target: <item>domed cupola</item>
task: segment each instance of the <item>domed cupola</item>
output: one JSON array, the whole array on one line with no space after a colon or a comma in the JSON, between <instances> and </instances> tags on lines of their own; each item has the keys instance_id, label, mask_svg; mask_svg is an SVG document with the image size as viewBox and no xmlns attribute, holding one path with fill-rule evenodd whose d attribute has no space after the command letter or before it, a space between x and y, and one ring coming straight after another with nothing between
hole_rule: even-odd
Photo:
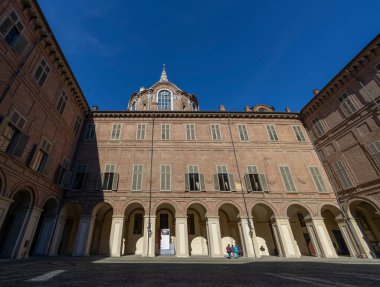
<instances>
[{"instance_id":1,"label":"domed cupola","mask_svg":"<svg viewBox=\"0 0 380 287\"><path fill-rule=\"evenodd\" d=\"M132 94L128 105L128 110L131 111L199 111L199 106L197 97L182 90L168 80L165 66L164 64L160 79L160 80L148 89L141 87L138 93Z\"/></svg>"}]
</instances>

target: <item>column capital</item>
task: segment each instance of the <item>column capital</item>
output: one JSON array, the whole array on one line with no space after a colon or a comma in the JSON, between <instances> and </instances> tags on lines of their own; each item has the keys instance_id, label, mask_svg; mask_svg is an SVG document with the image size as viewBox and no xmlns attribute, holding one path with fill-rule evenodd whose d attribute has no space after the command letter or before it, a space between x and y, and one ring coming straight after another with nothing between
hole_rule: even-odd
<instances>
[{"instance_id":1,"label":"column capital","mask_svg":"<svg viewBox=\"0 0 380 287\"><path fill-rule=\"evenodd\" d=\"M119 219L123 219L126 217L123 215L112 215L112 218Z\"/></svg>"},{"instance_id":2,"label":"column capital","mask_svg":"<svg viewBox=\"0 0 380 287\"><path fill-rule=\"evenodd\" d=\"M211 219L215 219L219 220L220 217L218 216L206 216L207 220Z\"/></svg>"},{"instance_id":3,"label":"column capital","mask_svg":"<svg viewBox=\"0 0 380 287\"><path fill-rule=\"evenodd\" d=\"M144 219L148 219L150 216L151 219L155 219L156 217L156 215L150 215L152 216L147 215L144 215Z\"/></svg>"}]
</instances>

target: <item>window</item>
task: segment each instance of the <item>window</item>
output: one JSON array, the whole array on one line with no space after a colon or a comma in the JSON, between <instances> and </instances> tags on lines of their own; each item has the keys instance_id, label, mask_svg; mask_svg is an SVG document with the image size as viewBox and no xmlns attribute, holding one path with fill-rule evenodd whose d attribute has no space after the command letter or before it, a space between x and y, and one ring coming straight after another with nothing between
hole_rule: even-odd
<instances>
[{"instance_id":1,"label":"window","mask_svg":"<svg viewBox=\"0 0 380 287\"><path fill-rule=\"evenodd\" d=\"M163 90L158 93L157 103L158 105L158 110L171 110L171 92L167 90Z\"/></svg>"},{"instance_id":2,"label":"window","mask_svg":"<svg viewBox=\"0 0 380 287\"><path fill-rule=\"evenodd\" d=\"M63 188L68 188L70 177L71 173L70 175L69 169L70 163L68 159L64 158L62 161L62 164L58 165L54 178L54 182L59 186Z\"/></svg>"},{"instance_id":3,"label":"window","mask_svg":"<svg viewBox=\"0 0 380 287\"><path fill-rule=\"evenodd\" d=\"M376 164L376 165L380 167L380 141L376 141L376 142L369 144L368 147L369 152Z\"/></svg>"},{"instance_id":4,"label":"window","mask_svg":"<svg viewBox=\"0 0 380 287\"><path fill-rule=\"evenodd\" d=\"M78 134L79 133L82 121L83 120L79 117L81 116L77 116L75 121L74 124L74 131L77 136Z\"/></svg>"},{"instance_id":5,"label":"window","mask_svg":"<svg viewBox=\"0 0 380 287\"><path fill-rule=\"evenodd\" d=\"M85 131L83 135L84 140L94 140L95 138L95 124L93 123L87 123Z\"/></svg>"},{"instance_id":6,"label":"window","mask_svg":"<svg viewBox=\"0 0 380 287\"><path fill-rule=\"evenodd\" d=\"M86 188L87 186L88 179L87 164L78 164L74 169L74 173L72 185L72 189L75 190L81 190Z\"/></svg>"},{"instance_id":7,"label":"window","mask_svg":"<svg viewBox=\"0 0 380 287\"><path fill-rule=\"evenodd\" d=\"M300 126L293 126L293 130L298 142L304 142L306 141L301 128Z\"/></svg>"},{"instance_id":8,"label":"window","mask_svg":"<svg viewBox=\"0 0 380 287\"><path fill-rule=\"evenodd\" d=\"M198 166L196 165L189 165L188 168L188 173L185 174L185 191L205 191L204 176L203 174L199 174Z\"/></svg>"},{"instance_id":9,"label":"window","mask_svg":"<svg viewBox=\"0 0 380 287\"><path fill-rule=\"evenodd\" d=\"M52 146L50 142L44 138L43 138L39 146L34 151L30 166L32 169L46 176L49 168L50 160L49 154L51 151Z\"/></svg>"},{"instance_id":10,"label":"window","mask_svg":"<svg viewBox=\"0 0 380 287\"><path fill-rule=\"evenodd\" d=\"M267 125L266 127L271 141L278 141L277 133L276 132L274 125Z\"/></svg>"},{"instance_id":11,"label":"window","mask_svg":"<svg viewBox=\"0 0 380 287\"><path fill-rule=\"evenodd\" d=\"M334 162L333 166L338 178L344 189L351 188L353 185L351 180L343 164L339 159L338 161Z\"/></svg>"},{"instance_id":12,"label":"window","mask_svg":"<svg viewBox=\"0 0 380 287\"><path fill-rule=\"evenodd\" d=\"M100 189L103 190L111 190L115 191L117 190L118 182L118 175L115 171L115 165L113 164L106 164L105 166L104 173L101 173L100 178L100 182L98 182L98 187L100 184Z\"/></svg>"},{"instance_id":13,"label":"window","mask_svg":"<svg viewBox=\"0 0 380 287\"><path fill-rule=\"evenodd\" d=\"M22 32L24 28L16 13L13 10L8 17L4 20L0 26L0 32L4 39L10 47L14 48L18 53L22 53L22 52L25 48L27 43L26 39L22 36Z\"/></svg>"},{"instance_id":14,"label":"window","mask_svg":"<svg viewBox=\"0 0 380 287\"><path fill-rule=\"evenodd\" d=\"M146 125L144 124L138 124L137 126L136 139L139 140L143 140L145 139L145 135Z\"/></svg>"},{"instance_id":15,"label":"window","mask_svg":"<svg viewBox=\"0 0 380 287\"><path fill-rule=\"evenodd\" d=\"M169 140L170 138L170 125L168 124L162 124L161 127L161 139L164 140Z\"/></svg>"},{"instance_id":16,"label":"window","mask_svg":"<svg viewBox=\"0 0 380 287\"><path fill-rule=\"evenodd\" d=\"M143 214L140 213L136 213L134 216L134 221L133 234L138 235L142 235L143 233Z\"/></svg>"},{"instance_id":17,"label":"window","mask_svg":"<svg viewBox=\"0 0 380 287\"><path fill-rule=\"evenodd\" d=\"M340 107L346 116L349 116L356 112L358 109L358 107L356 101L350 96L345 95L347 94L342 94L339 98L338 96L338 100L340 103Z\"/></svg>"},{"instance_id":18,"label":"window","mask_svg":"<svg viewBox=\"0 0 380 287\"><path fill-rule=\"evenodd\" d=\"M61 115L62 115L65 109L68 99L68 97L65 91L62 91L62 92L56 107L57 107L57 109Z\"/></svg>"},{"instance_id":19,"label":"window","mask_svg":"<svg viewBox=\"0 0 380 287\"><path fill-rule=\"evenodd\" d=\"M313 120L312 121L314 130L317 136L322 136L325 132L325 130L320 119L318 117Z\"/></svg>"},{"instance_id":20,"label":"window","mask_svg":"<svg viewBox=\"0 0 380 287\"><path fill-rule=\"evenodd\" d=\"M132 184L132 191L141 191L142 189L142 183L143 169L143 165L141 164L135 164L133 165Z\"/></svg>"},{"instance_id":21,"label":"window","mask_svg":"<svg viewBox=\"0 0 380 287\"><path fill-rule=\"evenodd\" d=\"M248 136L247 129L245 125L240 124L238 125L237 125L240 138L241 141L248 141Z\"/></svg>"},{"instance_id":22,"label":"window","mask_svg":"<svg viewBox=\"0 0 380 287\"><path fill-rule=\"evenodd\" d=\"M121 124L113 124L112 128L111 137L112 140L118 140L120 139L121 131Z\"/></svg>"},{"instance_id":23,"label":"window","mask_svg":"<svg viewBox=\"0 0 380 287\"><path fill-rule=\"evenodd\" d=\"M195 235L195 225L194 214L187 214L187 220L188 234L191 235Z\"/></svg>"},{"instance_id":24,"label":"window","mask_svg":"<svg viewBox=\"0 0 380 287\"><path fill-rule=\"evenodd\" d=\"M234 178L232 174L228 174L227 167L226 165L217 165L217 174L214 174L214 179L215 189L218 191L236 191L235 185Z\"/></svg>"},{"instance_id":25,"label":"window","mask_svg":"<svg viewBox=\"0 0 380 287\"><path fill-rule=\"evenodd\" d=\"M289 167L285 166L280 166L280 171L283 182L285 186L286 191L289 192L296 192L296 188L294 184L292 176L290 172Z\"/></svg>"},{"instance_id":26,"label":"window","mask_svg":"<svg viewBox=\"0 0 380 287\"><path fill-rule=\"evenodd\" d=\"M310 172L313 178L314 183L319 193L320 192L326 192L328 191L323 179L318 168L319 167L309 167Z\"/></svg>"},{"instance_id":27,"label":"window","mask_svg":"<svg viewBox=\"0 0 380 287\"><path fill-rule=\"evenodd\" d=\"M247 172L249 172L245 175L245 179L248 192L253 191L268 191L268 188L265 176L264 175L259 173L256 166L252 165L251 166L247 166Z\"/></svg>"},{"instance_id":28,"label":"window","mask_svg":"<svg viewBox=\"0 0 380 287\"><path fill-rule=\"evenodd\" d=\"M219 141L221 140L221 136L220 129L219 125L211 125L211 129L212 139L215 140Z\"/></svg>"},{"instance_id":29,"label":"window","mask_svg":"<svg viewBox=\"0 0 380 287\"><path fill-rule=\"evenodd\" d=\"M189 140L195 140L195 125L193 124L187 124L186 127L186 139Z\"/></svg>"},{"instance_id":30,"label":"window","mask_svg":"<svg viewBox=\"0 0 380 287\"><path fill-rule=\"evenodd\" d=\"M42 59L34 75L34 79L36 80L40 87L42 87L46 80L49 73L50 73L50 69L49 67L44 59Z\"/></svg>"},{"instance_id":31,"label":"window","mask_svg":"<svg viewBox=\"0 0 380 287\"><path fill-rule=\"evenodd\" d=\"M160 170L161 168L161 173L160 190L163 191L170 191L171 189L171 169L170 165L161 165Z\"/></svg>"},{"instance_id":32,"label":"window","mask_svg":"<svg viewBox=\"0 0 380 287\"><path fill-rule=\"evenodd\" d=\"M4 117L0 125L0 150L5 152L10 155L21 157L25 149L27 143L30 137L22 132L22 131L26 123L26 119L22 116L17 111L13 110L9 117Z\"/></svg>"}]
</instances>

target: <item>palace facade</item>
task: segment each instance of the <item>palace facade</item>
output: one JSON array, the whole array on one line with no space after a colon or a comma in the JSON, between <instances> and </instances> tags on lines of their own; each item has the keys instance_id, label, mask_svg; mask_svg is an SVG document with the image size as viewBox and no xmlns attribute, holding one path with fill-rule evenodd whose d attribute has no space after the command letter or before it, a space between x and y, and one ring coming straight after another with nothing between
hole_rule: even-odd
<instances>
[{"instance_id":1,"label":"palace facade","mask_svg":"<svg viewBox=\"0 0 380 287\"><path fill-rule=\"evenodd\" d=\"M332 258L342 255L371 258L376 257L379 229L376 215L380 207L367 200L353 201L351 217L343 201L334 181L325 171L330 172L320 152L321 148L310 122L316 107L321 106L326 87L299 113L279 112L264 104L246 107L244 112L228 111L221 105L219 111L200 111L198 97L182 90L169 80L164 67L158 82L131 95L127 111L104 111L96 107L90 109L37 3L31 0L3 1L0 5L0 85L0 258L23 258L34 255L64 255L85 256L95 254L110 256L137 255L149 258L158 255L223 257L227 244L239 243L245 256L259 258L267 255L286 257L314 256ZM379 133L369 118L377 116L379 111L369 100L370 106L356 112L367 115L374 145L370 152L376 151ZM333 112L333 105L328 105L329 110L319 112L319 119ZM376 169L377 152L368 155ZM371 194L378 194L376 187L365 184ZM378 97L379 83L369 90ZM378 45L371 45L372 52L378 57ZM371 184L379 179L372 175ZM350 117L344 125L352 124Z\"/></svg>"}]
</instances>

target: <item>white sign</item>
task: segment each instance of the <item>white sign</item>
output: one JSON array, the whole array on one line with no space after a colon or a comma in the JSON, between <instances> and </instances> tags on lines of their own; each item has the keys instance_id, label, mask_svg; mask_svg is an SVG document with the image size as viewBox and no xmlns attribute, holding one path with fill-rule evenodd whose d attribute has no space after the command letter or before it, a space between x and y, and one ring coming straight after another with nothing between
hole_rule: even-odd
<instances>
[{"instance_id":1,"label":"white sign","mask_svg":"<svg viewBox=\"0 0 380 287\"><path fill-rule=\"evenodd\" d=\"M170 229L161 229L161 242L160 246L161 250L166 250L170 249Z\"/></svg>"}]
</instances>

